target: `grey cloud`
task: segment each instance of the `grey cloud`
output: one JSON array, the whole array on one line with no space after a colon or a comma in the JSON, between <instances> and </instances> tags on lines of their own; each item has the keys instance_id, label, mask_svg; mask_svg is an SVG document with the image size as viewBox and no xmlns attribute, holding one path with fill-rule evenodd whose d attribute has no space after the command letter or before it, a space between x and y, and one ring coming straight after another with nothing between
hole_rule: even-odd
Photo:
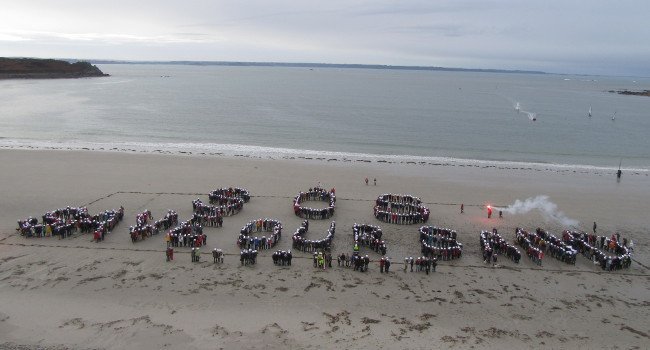
<instances>
[{"instance_id":1,"label":"grey cloud","mask_svg":"<svg viewBox=\"0 0 650 350\"><path fill-rule=\"evenodd\" d=\"M0 42L4 54L13 56L41 52L38 56L85 57L155 60L234 60L265 61L278 60L327 62L465 66L496 68L547 70L554 72L610 72L618 74L649 74L643 63L650 61L650 27L646 24L650 0L624 0L614 3L607 0L532 0L528 1L512 0L489 1L469 0L404 1L382 0L332 0L318 4L296 0L196 1L156 0L97 2L75 0L45 1L16 2L0 13Z\"/></svg>"}]
</instances>

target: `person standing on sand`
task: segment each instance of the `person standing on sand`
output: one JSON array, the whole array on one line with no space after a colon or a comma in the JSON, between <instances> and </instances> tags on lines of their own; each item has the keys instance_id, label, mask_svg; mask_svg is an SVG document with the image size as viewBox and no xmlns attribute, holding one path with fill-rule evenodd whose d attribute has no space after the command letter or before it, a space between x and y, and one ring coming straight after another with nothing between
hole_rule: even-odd
<instances>
[{"instance_id":1,"label":"person standing on sand","mask_svg":"<svg viewBox=\"0 0 650 350\"><path fill-rule=\"evenodd\" d=\"M595 221L593 225L593 233L596 234L597 229L597 225Z\"/></svg>"},{"instance_id":2,"label":"person standing on sand","mask_svg":"<svg viewBox=\"0 0 650 350\"><path fill-rule=\"evenodd\" d=\"M377 184L377 179L375 178L373 179L374 183L374 186L378 185Z\"/></svg>"},{"instance_id":3,"label":"person standing on sand","mask_svg":"<svg viewBox=\"0 0 650 350\"><path fill-rule=\"evenodd\" d=\"M368 179L366 176L365 180L365 184L368 185L369 180Z\"/></svg>"},{"instance_id":4,"label":"person standing on sand","mask_svg":"<svg viewBox=\"0 0 650 350\"><path fill-rule=\"evenodd\" d=\"M464 203L462 203L460 207L460 213L463 214L464 212Z\"/></svg>"}]
</instances>

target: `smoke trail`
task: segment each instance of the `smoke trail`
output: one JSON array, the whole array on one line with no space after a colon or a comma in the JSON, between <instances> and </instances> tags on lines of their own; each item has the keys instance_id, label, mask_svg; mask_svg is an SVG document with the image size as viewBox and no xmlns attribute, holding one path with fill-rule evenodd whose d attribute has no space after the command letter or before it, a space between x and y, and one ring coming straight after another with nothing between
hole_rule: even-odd
<instances>
[{"instance_id":1,"label":"smoke trail","mask_svg":"<svg viewBox=\"0 0 650 350\"><path fill-rule=\"evenodd\" d=\"M537 114L533 112L529 112L524 110L519 110L520 113L522 113L526 114L531 121L535 121L537 117Z\"/></svg>"},{"instance_id":2,"label":"smoke trail","mask_svg":"<svg viewBox=\"0 0 650 350\"><path fill-rule=\"evenodd\" d=\"M559 211L556 204L550 201L548 196L544 195L539 195L539 196L528 198L525 201L517 200L512 204L505 208L496 208L497 210L501 210L506 213L513 214L524 214L536 209L540 211L546 220L554 221L565 227L576 227L579 225L579 221L569 218L561 211Z\"/></svg>"}]
</instances>

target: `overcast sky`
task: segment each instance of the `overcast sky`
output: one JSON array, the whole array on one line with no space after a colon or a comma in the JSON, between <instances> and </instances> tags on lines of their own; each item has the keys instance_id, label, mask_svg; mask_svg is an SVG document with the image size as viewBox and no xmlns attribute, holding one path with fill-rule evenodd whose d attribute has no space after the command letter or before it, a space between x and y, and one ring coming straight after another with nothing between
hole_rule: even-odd
<instances>
[{"instance_id":1,"label":"overcast sky","mask_svg":"<svg viewBox=\"0 0 650 350\"><path fill-rule=\"evenodd\" d=\"M346 0L311 1L305 0L236 0L232 1L210 0L115 0L105 1L81 0L0 0L0 56L15 56L133 60L202 60L349 63L537 70L562 73L650 76L650 0L477 0L473 1L457 0L378 0L368 1Z\"/></svg>"}]
</instances>

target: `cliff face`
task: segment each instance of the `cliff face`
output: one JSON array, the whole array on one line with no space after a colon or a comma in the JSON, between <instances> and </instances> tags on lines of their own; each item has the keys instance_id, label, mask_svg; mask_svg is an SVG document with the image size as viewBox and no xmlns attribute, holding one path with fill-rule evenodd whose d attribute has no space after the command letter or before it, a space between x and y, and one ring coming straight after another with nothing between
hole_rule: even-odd
<instances>
[{"instance_id":1,"label":"cliff face","mask_svg":"<svg viewBox=\"0 0 650 350\"><path fill-rule=\"evenodd\" d=\"M104 74L99 68L87 62L82 62L70 63L66 61L50 59L12 58L0 58L0 79L41 79L64 78L99 77L106 76L109 74Z\"/></svg>"}]
</instances>

